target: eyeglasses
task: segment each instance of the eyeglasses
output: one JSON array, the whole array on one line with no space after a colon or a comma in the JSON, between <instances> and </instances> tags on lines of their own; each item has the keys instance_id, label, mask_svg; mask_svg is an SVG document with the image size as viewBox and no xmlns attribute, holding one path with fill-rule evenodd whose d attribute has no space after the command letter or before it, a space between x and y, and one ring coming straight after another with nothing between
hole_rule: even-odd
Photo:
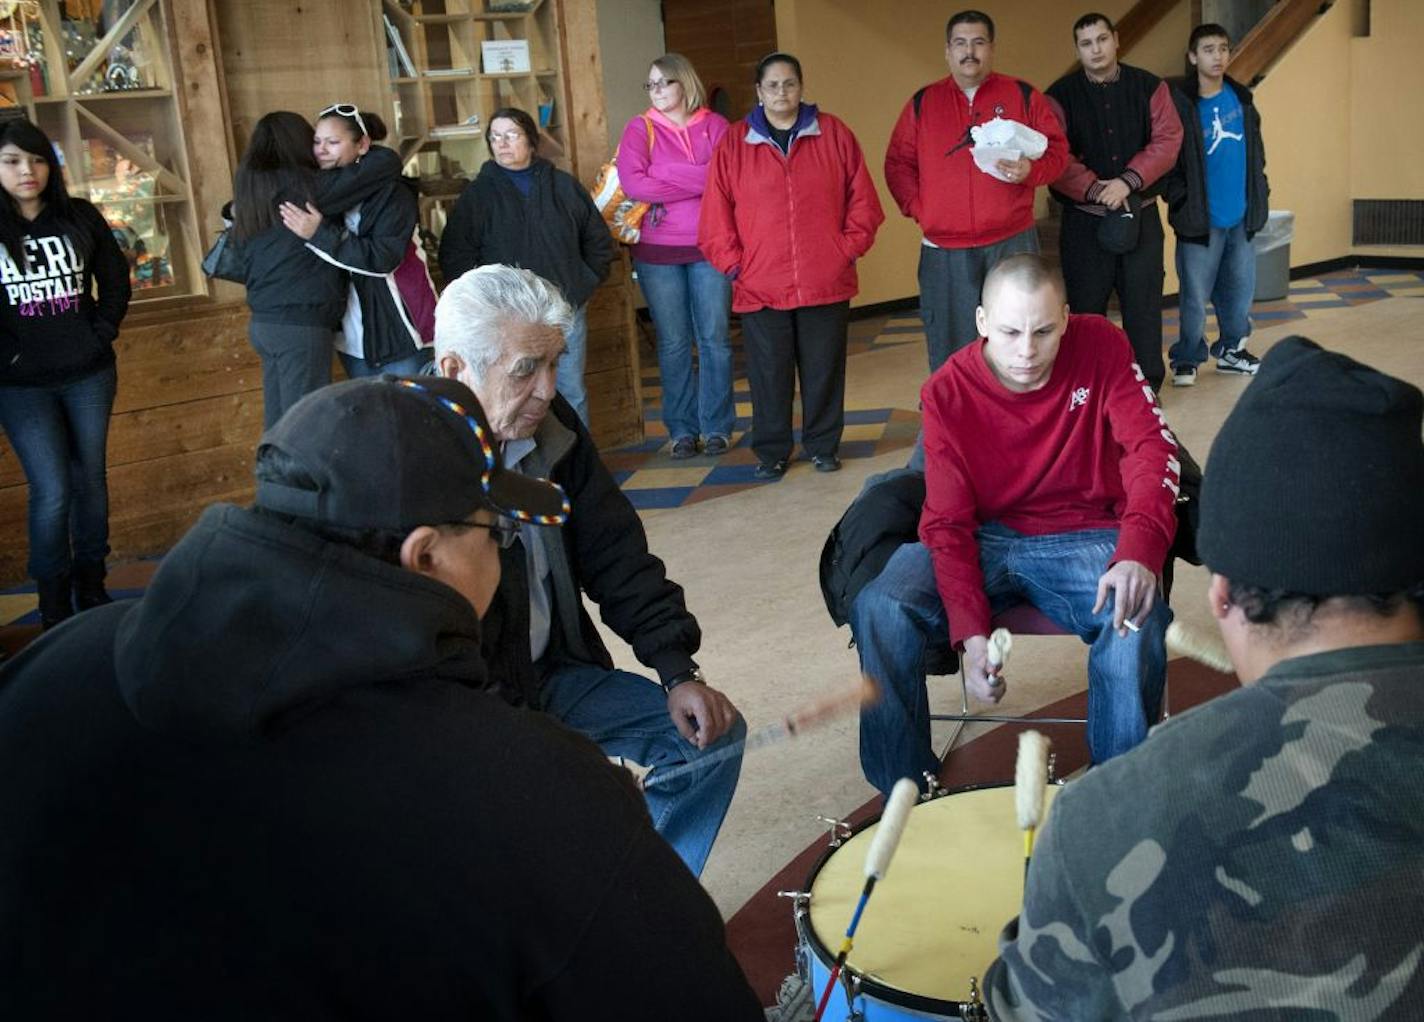
<instances>
[{"instance_id":1,"label":"eyeglasses","mask_svg":"<svg viewBox=\"0 0 1424 1022\"><path fill-rule=\"evenodd\" d=\"M793 91L800 87L800 82L795 79L791 79L778 82L770 82L758 85L762 90L769 93L788 93Z\"/></svg>"},{"instance_id":2,"label":"eyeglasses","mask_svg":"<svg viewBox=\"0 0 1424 1022\"><path fill-rule=\"evenodd\" d=\"M666 80L644 82L643 86L643 90L648 93L663 90L678 83L678 79L664 79Z\"/></svg>"},{"instance_id":3,"label":"eyeglasses","mask_svg":"<svg viewBox=\"0 0 1424 1022\"><path fill-rule=\"evenodd\" d=\"M498 142L502 142L508 144L513 144L525 137L524 132L513 130L497 133L491 133L489 137L491 143Z\"/></svg>"},{"instance_id":4,"label":"eyeglasses","mask_svg":"<svg viewBox=\"0 0 1424 1022\"><path fill-rule=\"evenodd\" d=\"M491 523L479 523L467 522L462 524L469 527L488 529L499 549L510 549L519 535L519 526L503 517Z\"/></svg>"},{"instance_id":5,"label":"eyeglasses","mask_svg":"<svg viewBox=\"0 0 1424 1022\"><path fill-rule=\"evenodd\" d=\"M337 103L329 106L319 112L318 120L333 114L354 119L363 136L368 136L369 133L360 115L359 108L353 104Z\"/></svg>"}]
</instances>

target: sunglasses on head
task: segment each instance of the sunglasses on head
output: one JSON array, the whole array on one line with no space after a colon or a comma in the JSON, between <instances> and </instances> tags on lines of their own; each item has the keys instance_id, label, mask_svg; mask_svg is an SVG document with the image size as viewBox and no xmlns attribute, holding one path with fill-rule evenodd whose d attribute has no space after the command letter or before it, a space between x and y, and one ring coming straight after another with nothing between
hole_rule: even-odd
<instances>
[{"instance_id":1,"label":"sunglasses on head","mask_svg":"<svg viewBox=\"0 0 1424 1022\"><path fill-rule=\"evenodd\" d=\"M352 118L360 130L362 136L368 136L369 134L359 112L359 108L353 104L345 103L335 103L318 112L318 120L333 114L344 117Z\"/></svg>"}]
</instances>

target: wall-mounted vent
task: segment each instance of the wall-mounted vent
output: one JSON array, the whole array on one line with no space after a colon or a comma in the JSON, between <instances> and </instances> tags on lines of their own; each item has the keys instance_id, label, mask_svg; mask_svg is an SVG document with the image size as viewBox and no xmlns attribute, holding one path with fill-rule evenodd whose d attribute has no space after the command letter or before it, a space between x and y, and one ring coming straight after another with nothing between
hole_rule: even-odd
<instances>
[{"instance_id":1,"label":"wall-mounted vent","mask_svg":"<svg viewBox=\"0 0 1424 1022\"><path fill-rule=\"evenodd\" d=\"M1412 199L1390 200L1373 199L1353 201L1353 244L1358 245L1424 245L1424 200Z\"/></svg>"}]
</instances>

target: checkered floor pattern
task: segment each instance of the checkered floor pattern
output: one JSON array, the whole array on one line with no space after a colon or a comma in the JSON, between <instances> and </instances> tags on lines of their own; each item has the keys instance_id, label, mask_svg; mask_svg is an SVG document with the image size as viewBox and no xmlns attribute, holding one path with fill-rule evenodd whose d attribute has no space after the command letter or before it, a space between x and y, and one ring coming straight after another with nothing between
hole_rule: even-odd
<instances>
[{"instance_id":1,"label":"checkered floor pattern","mask_svg":"<svg viewBox=\"0 0 1424 1022\"><path fill-rule=\"evenodd\" d=\"M645 339L642 361L646 441L605 452L604 460L635 506L643 509L679 507L769 483L751 477L757 461L749 448L750 402L739 335L734 334L734 391L737 414L733 447L726 455L674 461L668 456L668 439L660 418L660 390L657 365L650 338ZM1251 312L1260 324L1307 318L1313 311L1354 306L1389 297L1424 297L1424 273L1404 270L1346 270L1293 282L1286 300L1257 303ZM840 456L845 459L865 458L912 445L919 428L920 415L915 409L848 407ZM924 345L923 331L916 311L860 319L850 324L849 354L854 356L906 344ZM39 623L33 583L0 592L0 625ZM147 561L121 566L110 576L110 590L116 597L139 596L156 562ZM1164 311L1164 334L1167 345L1177 338L1177 309ZM798 462L787 475L813 470L808 462ZM848 374L856 374L858 359L850 359Z\"/></svg>"},{"instance_id":2,"label":"checkered floor pattern","mask_svg":"<svg viewBox=\"0 0 1424 1022\"><path fill-rule=\"evenodd\" d=\"M605 452L605 460L634 505L643 509L677 507L777 481L757 481L751 476L757 462L749 447L751 405L739 333L733 332L735 396L737 416L732 448L727 455L674 461L668 456L669 438L661 420L661 392L657 363L650 337L645 335L642 353L645 442ZM1358 270L1339 271L1293 282L1285 300L1255 303L1251 317L1262 326L1307 317L1312 311L1348 307L1393 296L1424 297L1424 273L1402 270ZM867 458L912 444L919 428L919 413L912 409L876 408L846 408L846 433L839 453L843 459ZM851 322L848 352L852 356L905 344L924 345L924 335L917 311L909 311ZM1164 309L1164 345L1172 344L1178 336L1178 310ZM793 463L792 472L812 470L808 462ZM857 359L849 360L848 376L857 373ZM1208 331L1216 326L1209 316ZM794 421L799 430L799 409Z\"/></svg>"}]
</instances>

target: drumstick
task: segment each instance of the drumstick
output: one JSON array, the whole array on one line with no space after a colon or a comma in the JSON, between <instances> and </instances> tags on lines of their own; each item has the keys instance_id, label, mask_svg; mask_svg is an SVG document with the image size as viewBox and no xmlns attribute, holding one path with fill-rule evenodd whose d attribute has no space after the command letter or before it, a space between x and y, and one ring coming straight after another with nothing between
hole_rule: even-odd
<instances>
[{"instance_id":1,"label":"drumstick","mask_svg":"<svg viewBox=\"0 0 1424 1022\"><path fill-rule=\"evenodd\" d=\"M758 729L739 742L733 743L684 764L667 768L649 768L622 757L610 757L616 764L629 770L644 790L673 780L742 754L746 751L775 744L797 737L801 732L874 702L879 697L879 687L867 676L862 676L859 684L845 691L832 694L781 720Z\"/></svg>"},{"instance_id":2,"label":"drumstick","mask_svg":"<svg viewBox=\"0 0 1424 1022\"><path fill-rule=\"evenodd\" d=\"M1168 651L1185 656L1224 674L1235 674L1235 668L1223 643L1217 638L1192 629L1175 619L1166 629L1165 642Z\"/></svg>"},{"instance_id":3,"label":"drumstick","mask_svg":"<svg viewBox=\"0 0 1424 1022\"><path fill-rule=\"evenodd\" d=\"M901 778L893 788L867 854L864 871L866 880L814 1016L816 1022L820 1022L835 984L852 948L854 935L865 907L877 881L885 876L907 822L910 811L918 801L919 788L910 778Z\"/></svg>"},{"instance_id":4,"label":"drumstick","mask_svg":"<svg viewBox=\"0 0 1424 1022\"><path fill-rule=\"evenodd\" d=\"M1025 877L1026 879L1036 830L1041 821L1047 778L1047 762L1051 741L1039 731L1029 730L1020 734L1015 774L1015 801L1018 826L1024 833Z\"/></svg>"}]
</instances>

